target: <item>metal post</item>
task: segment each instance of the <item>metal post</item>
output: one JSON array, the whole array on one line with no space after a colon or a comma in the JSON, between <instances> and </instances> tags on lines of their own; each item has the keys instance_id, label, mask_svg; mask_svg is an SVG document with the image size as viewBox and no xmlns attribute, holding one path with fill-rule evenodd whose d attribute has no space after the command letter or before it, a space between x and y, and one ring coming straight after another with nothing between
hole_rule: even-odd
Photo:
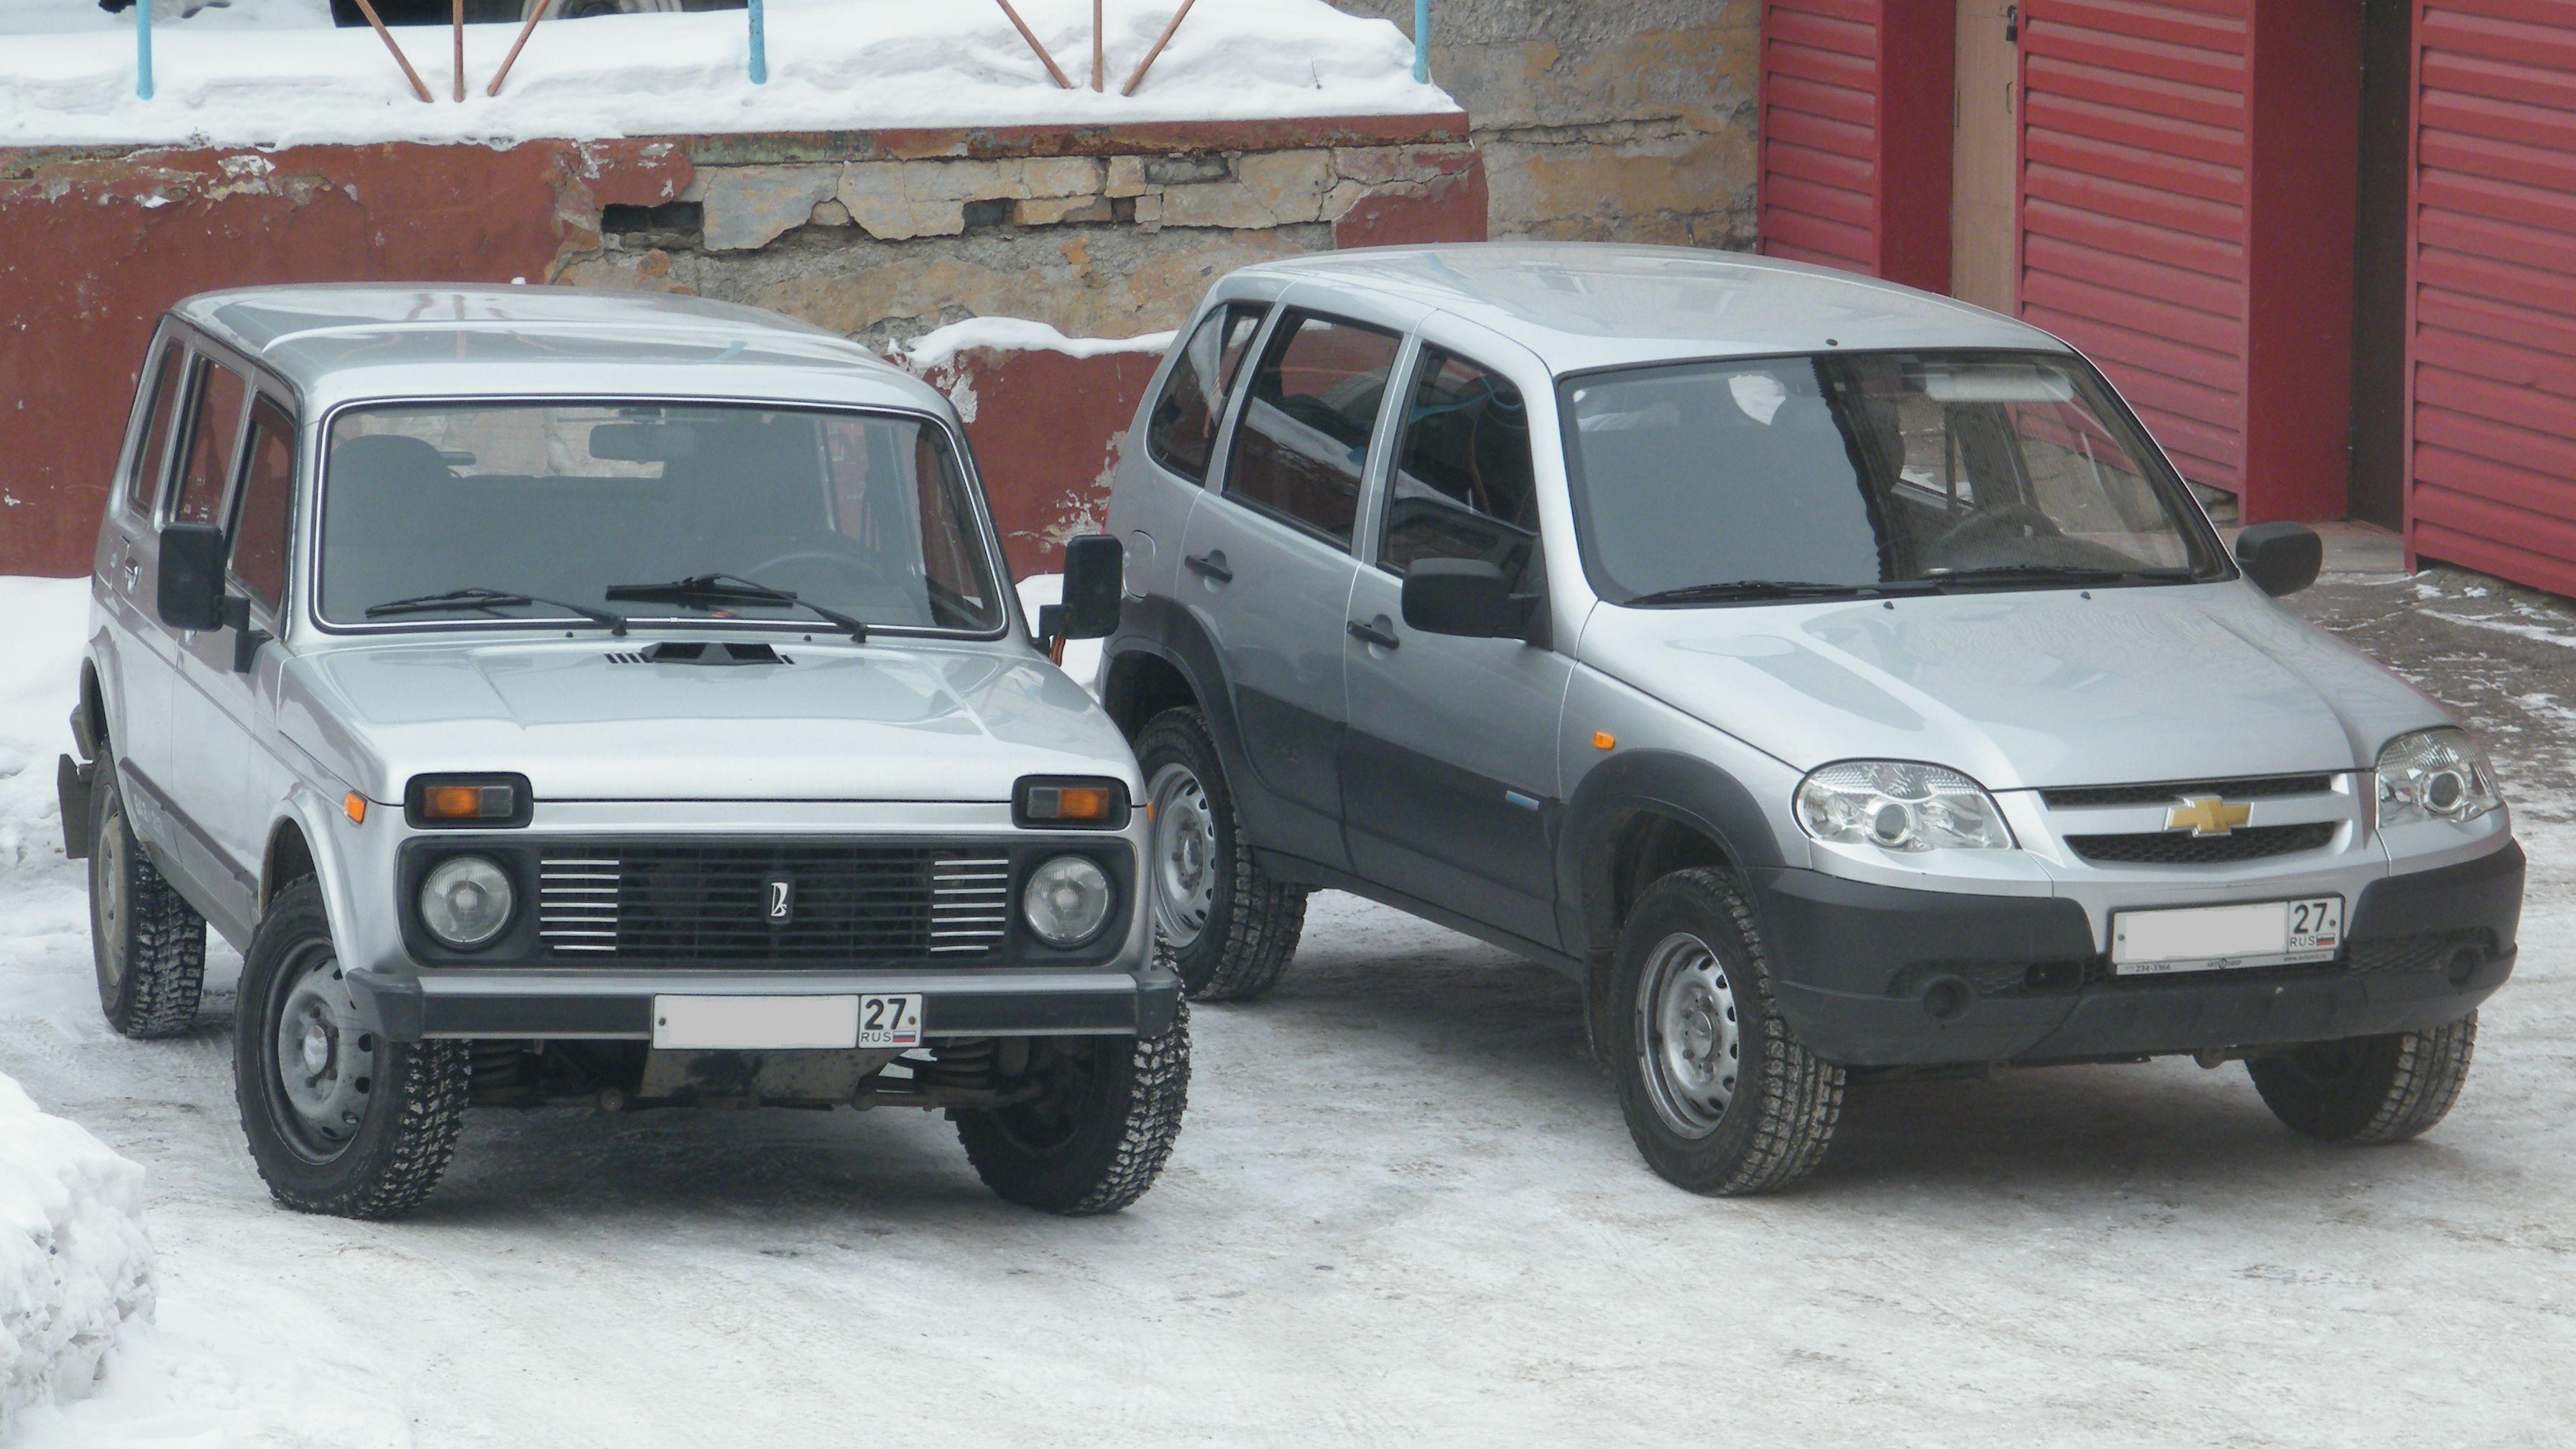
<instances>
[{"instance_id":1,"label":"metal post","mask_svg":"<svg viewBox=\"0 0 2576 1449\"><path fill-rule=\"evenodd\" d=\"M154 90L151 20L152 0L136 0L137 60L138 64L136 90L139 98L147 101L153 98Z\"/></svg>"},{"instance_id":2,"label":"metal post","mask_svg":"<svg viewBox=\"0 0 2576 1449\"><path fill-rule=\"evenodd\" d=\"M1428 54L1430 39L1430 0L1416 0L1414 35L1415 44L1414 77L1417 83L1428 84L1430 77Z\"/></svg>"},{"instance_id":3,"label":"metal post","mask_svg":"<svg viewBox=\"0 0 2576 1449\"><path fill-rule=\"evenodd\" d=\"M749 65L749 78L755 84L765 84L768 78L765 48L765 24L763 0L748 0L750 48Z\"/></svg>"}]
</instances>

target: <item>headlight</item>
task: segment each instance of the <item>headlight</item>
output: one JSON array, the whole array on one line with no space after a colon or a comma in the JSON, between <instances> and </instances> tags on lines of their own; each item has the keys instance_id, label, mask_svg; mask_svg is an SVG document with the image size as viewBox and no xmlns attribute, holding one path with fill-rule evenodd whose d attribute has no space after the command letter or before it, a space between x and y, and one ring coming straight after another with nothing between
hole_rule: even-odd
<instances>
[{"instance_id":1,"label":"headlight","mask_svg":"<svg viewBox=\"0 0 2576 1449\"><path fill-rule=\"evenodd\" d=\"M476 855L461 855L444 860L429 871L420 890L419 907L424 926L441 943L460 950L474 949L497 937L510 921L514 904L514 889L507 873L491 859Z\"/></svg>"},{"instance_id":2,"label":"headlight","mask_svg":"<svg viewBox=\"0 0 2576 1449\"><path fill-rule=\"evenodd\" d=\"M1891 852L1918 852L1944 848L2009 849L2015 844L1994 802L1976 782L1959 772L1938 766L1906 762L1854 761L1825 766L1808 775L1796 792L1797 813L1803 827L1819 841L1873 845Z\"/></svg>"},{"instance_id":3,"label":"headlight","mask_svg":"<svg viewBox=\"0 0 2576 1449\"><path fill-rule=\"evenodd\" d=\"M2502 805L2491 765L2482 747L2462 729L2445 727L2406 734L2391 741L2381 752L2376 765L2376 794L2379 824L2384 827L2436 819L2465 823Z\"/></svg>"},{"instance_id":4,"label":"headlight","mask_svg":"<svg viewBox=\"0 0 2576 1449\"><path fill-rule=\"evenodd\" d=\"M1062 949L1080 946L1098 933L1109 918L1113 891L1107 874L1094 860L1078 855L1061 855L1046 860L1032 872L1024 892L1023 914L1030 928L1049 944Z\"/></svg>"}]
</instances>

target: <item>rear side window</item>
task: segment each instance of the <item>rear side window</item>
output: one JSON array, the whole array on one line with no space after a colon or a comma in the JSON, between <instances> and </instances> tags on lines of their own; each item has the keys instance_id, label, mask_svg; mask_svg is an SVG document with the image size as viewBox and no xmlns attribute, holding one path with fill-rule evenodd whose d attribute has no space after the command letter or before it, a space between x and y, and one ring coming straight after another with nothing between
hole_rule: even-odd
<instances>
[{"instance_id":1,"label":"rear side window","mask_svg":"<svg viewBox=\"0 0 2576 1449\"><path fill-rule=\"evenodd\" d=\"M132 509L147 515L157 506L162 479L166 469L166 451L177 409L177 396L186 356L176 345L165 345L156 356L145 396L146 410L126 484L126 495Z\"/></svg>"},{"instance_id":2,"label":"rear side window","mask_svg":"<svg viewBox=\"0 0 2576 1449\"><path fill-rule=\"evenodd\" d=\"M1179 356L1148 420L1149 455L1163 467L1190 480L1205 484L1225 404L1246 348L1257 331L1265 306L1232 303L1210 314L1193 333Z\"/></svg>"},{"instance_id":3,"label":"rear side window","mask_svg":"<svg viewBox=\"0 0 2576 1449\"><path fill-rule=\"evenodd\" d=\"M247 391L242 377L217 363L203 361L185 442L186 454L171 515L175 522L218 523Z\"/></svg>"},{"instance_id":4,"label":"rear side window","mask_svg":"<svg viewBox=\"0 0 2576 1449\"><path fill-rule=\"evenodd\" d=\"M265 396L253 402L231 553L233 573L249 594L275 612L283 600L286 585L296 436L291 419Z\"/></svg>"},{"instance_id":5,"label":"rear side window","mask_svg":"<svg viewBox=\"0 0 2576 1449\"><path fill-rule=\"evenodd\" d=\"M1226 496L1348 546L1376 419L1397 353L1400 339L1388 331L1293 311L1282 318L1254 373L1226 479Z\"/></svg>"},{"instance_id":6,"label":"rear side window","mask_svg":"<svg viewBox=\"0 0 2576 1449\"><path fill-rule=\"evenodd\" d=\"M1527 408L1520 392L1499 374L1436 348L1425 347L1404 414L1402 440L1387 500L1378 563L1399 576L1420 559L1480 559L1497 564L1515 592L1521 589L1535 551L1538 524L1532 445Z\"/></svg>"}]
</instances>

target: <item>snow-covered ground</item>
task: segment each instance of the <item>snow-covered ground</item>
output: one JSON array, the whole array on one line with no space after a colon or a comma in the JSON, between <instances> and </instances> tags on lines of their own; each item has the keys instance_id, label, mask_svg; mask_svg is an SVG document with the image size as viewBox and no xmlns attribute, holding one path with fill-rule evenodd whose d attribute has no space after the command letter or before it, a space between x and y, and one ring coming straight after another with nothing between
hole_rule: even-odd
<instances>
[{"instance_id":1,"label":"snow-covered ground","mask_svg":"<svg viewBox=\"0 0 2576 1449\"><path fill-rule=\"evenodd\" d=\"M78 1125L41 1112L14 1081L0 1073L0 1436L6 1436L22 1411L88 1392L105 1357L128 1330L150 1320L152 1291L150 1243L142 1222L142 1170L111 1152Z\"/></svg>"},{"instance_id":2,"label":"snow-covered ground","mask_svg":"<svg viewBox=\"0 0 2576 1449\"><path fill-rule=\"evenodd\" d=\"M1079 89L1058 89L998 6L987 0L767 0L768 84L748 80L749 31L745 11L610 16L541 23L495 98L483 93L516 37L511 24L467 25L465 101L452 102L452 41L440 27L398 27L396 34L436 104L418 101L371 29L331 27L323 0L240 0L178 20L164 8L153 29L156 96L136 96L134 12L108 16L88 0L0 0L0 144L209 142L223 144L522 139L780 130L1022 125L1428 113L1456 109L1444 92L1411 79L1412 45L1391 23L1346 15L1321 0L1228 0L1196 7L1132 98L1118 93L1175 9L1167 0L1108 0L1105 24L1106 90L1088 90L1093 8L1082 0L1016 0L1016 7Z\"/></svg>"},{"instance_id":3,"label":"snow-covered ground","mask_svg":"<svg viewBox=\"0 0 2576 1449\"><path fill-rule=\"evenodd\" d=\"M167 1044L114 1039L95 1012L78 867L60 858L49 799L78 628L78 584L0 582L0 773L0 872L0 1071L146 1168L147 1217L160 1254L160 1327L111 1357L100 1395L28 1428L25 1444L494 1445L1308 1443L2538 1445L2566 1442L2576 1410L2576 774L2576 613L2454 577L2421 585L2337 580L2299 602L2470 712L2495 740L2534 863L2519 975L2484 1015L2477 1073L2449 1122L2414 1145L2331 1150L2282 1131L2238 1072L2171 1062L1856 1089L1834 1162L1802 1192L1772 1200L1707 1202L1662 1185L1635 1160L1606 1081L1582 1051L1573 989L1544 969L1343 896L1317 897L1304 950L1272 999L1199 1011L1193 1105L1162 1185L1124 1216L1070 1223L1005 1207L981 1190L944 1123L914 1114L477 1113L442 1191L417 1216L386 1226L293 1216L270 1205L242 1146L230 1089L231 953L217 950L200 1030Z\"/></svg>"}]
</instances>

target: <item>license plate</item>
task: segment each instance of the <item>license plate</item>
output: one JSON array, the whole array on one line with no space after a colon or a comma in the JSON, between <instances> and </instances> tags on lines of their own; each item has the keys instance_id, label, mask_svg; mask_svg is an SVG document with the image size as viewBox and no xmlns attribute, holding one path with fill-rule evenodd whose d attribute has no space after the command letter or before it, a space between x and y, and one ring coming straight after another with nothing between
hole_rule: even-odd
<instances>
[{"instance_id":1,"label":"license plate","mask_svg":"<svg viewBox=\"0 0 2576 1449\"><path fill-rule=\"evenodd\" d=\"M2339 896L2227 906L2116 912L2112 918L2112 959L2115 975L2144 975L2276 965L2331 960L2340 948L2344 900Z\"/></svg>"},{"instance_id":2,"label":"license plate","mask_svg":"<svg viewBox=\"0 0 2576 1449\"><path fill-rule=\"evenodd\" d=\"M793 996L662 996L654 997L653 1047L660 1050L737 1050L850 1049L858 1042L862 998L855 995Z\"/></svg>"},{"instance_id":3,"label":"license plate","mask_svg":"<svg viewBox=\"0 0 2576 1449\"><path fill-rule=\"evenodd\" d=\"M858 998L857 1045L861 1048L911 1048L920 1046L923 996L916 994L897 995L865 995Z\"/></svg>"}]
</instances>

